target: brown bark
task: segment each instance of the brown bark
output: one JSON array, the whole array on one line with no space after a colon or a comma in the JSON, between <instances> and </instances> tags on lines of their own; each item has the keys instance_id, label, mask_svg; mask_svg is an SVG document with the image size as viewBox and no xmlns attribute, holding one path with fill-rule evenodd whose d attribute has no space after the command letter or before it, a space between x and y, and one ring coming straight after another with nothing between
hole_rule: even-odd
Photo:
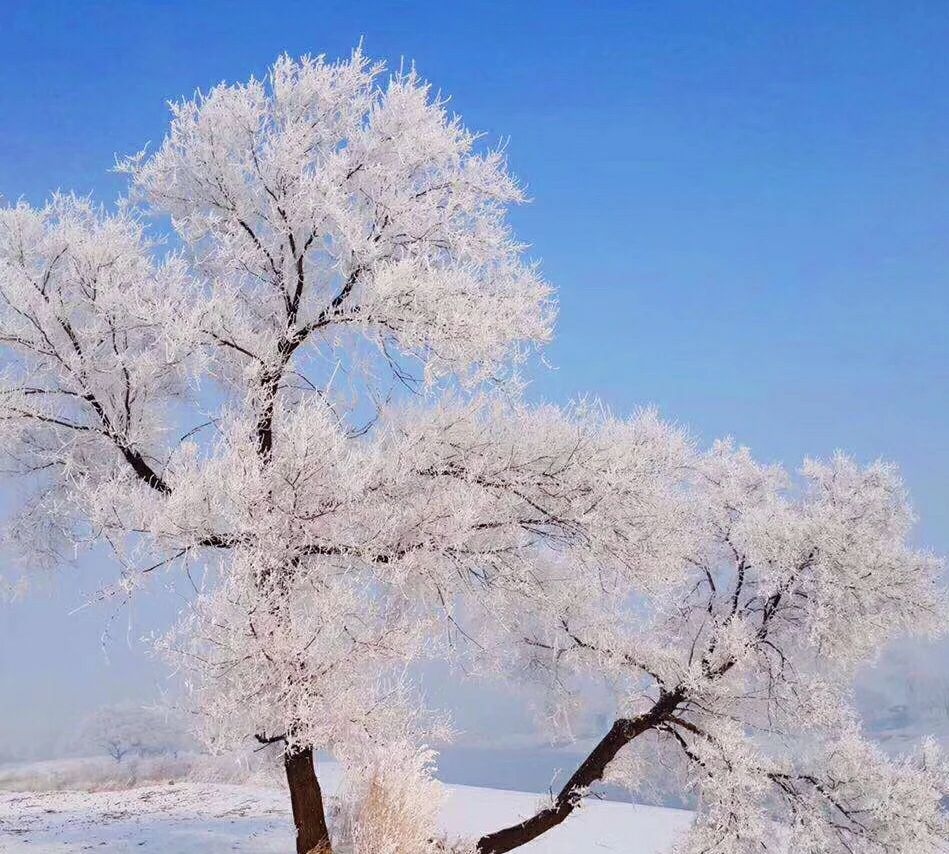
<instances>
[{"instance_id":1,"label":"brown bark","mask_svg":"<svg viewBox=\"0 0 949 854\"><path fill-rule=\"evenodd\" d=\"M285 753L285 769L290 792L293 817L297 832L296 843L296 854L331 854L332 850L326 822L321 789L314 768L312 748L308 747Z\"/></svg>"},{"instance_id":2,"label":"brown bark","mask_svg":"<svg viewBox=\"0 0 949 854\"><path fill-rule=\"evenodd\" d=\"M674 711L683 698L681 689L669 692L664 692L650 710L634 718L623 718L616 720L611 728L577 769L557 796L552 805L541 810L521 823L487 834L480 839L477 846L478 854L502 854L527 843L556 826L569 816L580 802L587 788L602 779L607 767L621 749L636 737L666 720Z\"/></svg>"}]
</instances>

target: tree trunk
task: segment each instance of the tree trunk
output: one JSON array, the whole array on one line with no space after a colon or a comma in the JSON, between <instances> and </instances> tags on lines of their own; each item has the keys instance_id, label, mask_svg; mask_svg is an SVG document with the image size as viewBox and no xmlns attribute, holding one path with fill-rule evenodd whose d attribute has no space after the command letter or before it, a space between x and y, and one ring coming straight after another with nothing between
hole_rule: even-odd
<instances>
[{"instance_id":1,"label":"tree trunk","mask_svg":"<svg viewBox=\"0 0 949 854\"><path fill-rule=\"evenodd\" d=\"M683 697L681 689L664 693L649 711L634 718L623 718L616 720L611 728L577 769L557 796L552 805L541 810L522 822L483 836L477 843L478 854L502 854L527 843L556 826L569 816L580 802L588 787L602 779L607 767L621 749L639 735L661 723L672 714Z\"/></svg>"},{"instance_id":2,"label":"tree trunk","mask_svg":"<svg viewBox=\"0 0 949 854\"><path fill-rule=\"evenodd\" d=\"M285 769L290 792L293 817L297 832L296 849L297 854L331 854L331 846L326 822L321 789L314 768L312 747L307 747L285 754Z\"/></svg>"}]
</instances>

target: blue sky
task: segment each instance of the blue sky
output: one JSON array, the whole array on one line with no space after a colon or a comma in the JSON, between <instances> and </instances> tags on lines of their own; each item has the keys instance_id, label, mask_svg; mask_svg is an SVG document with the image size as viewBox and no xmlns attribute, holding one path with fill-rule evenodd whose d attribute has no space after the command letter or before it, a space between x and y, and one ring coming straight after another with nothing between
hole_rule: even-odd
<instances>
[{"instance_id":1,"label":"blue sky","mask_svg":"<svg viewBox=\"0 0 949 854\"><path fill-rule=\"evenodd\" d=\"M804 457L846 448L865 461L881 455L901 464L921 518L919 541L949 553L949 193L949 5L941 2L449 3L20 3L0 1L0 196L39 202L53 188L71 189L114 200L123 183L108 171L115 157L161 141L167 121L165 102L218 82L260 75L279 52L345 55L362 36L367 53L396 65L404 56L448 95L469 126L509 141L511 167L527 184L534 203L515 213L515 226L560 292L561 314L556 342L547 353L555 370L535 372L531 395L557 401L591 391L621 413L650 402L706 440L729 433L764 458L795 465ZM97 650L103 612L61 617L84 581L72 576L57 594L0 611L0 720L26 735L62 728L64 704L79 712L97 702L151 691L162 672L120 641L109 644L110 664ZM140 604L130 635L161 622L171 604ZM113 623L124 637L128 613Z\"/></svg>"}]
</instances>

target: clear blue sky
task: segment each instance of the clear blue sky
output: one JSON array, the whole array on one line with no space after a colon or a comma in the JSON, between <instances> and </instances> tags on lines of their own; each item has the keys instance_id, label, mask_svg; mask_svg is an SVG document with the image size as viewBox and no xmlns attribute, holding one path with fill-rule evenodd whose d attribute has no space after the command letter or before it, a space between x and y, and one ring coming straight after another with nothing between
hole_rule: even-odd
<instances>
[{"instance_id":1,"label":"clear blue sky","mask_svg":"<svg viewBox=\"0 0 949 854\"><path fill-rule=\"evenodd\" d=\"M469 126L509 140L510 162L535 199L514 220L561 294L558 338L547 354L557 370L535 374L532 395L558 400L593 391L620 412L650 402L706 439L729 433L764 457L794 465L806 454L825 455L842 446L865 460L881 455L902 465L922 521L920 541L949 553L949 157L949 5L943 2L493 3L184 3L0 2L0 195L40 202L52 188L92 191L110 201L123 186L108 170L115 156L161 140L167 120L166 101L218 82L262 74L278 52L346 54L362 36L368 53L396 64L404 56L448 95ZM41 628L68 603L65 592L51 600L0 610L0 698L16 696L11 713L20 719L43 698L59 706L65 680L76 708L89 706L97 685L109 699L153 685L157 671L132 652L113 649L109 668L95 650L103 613L88 612L41 639Z\"/></svg>"}]
</instances>

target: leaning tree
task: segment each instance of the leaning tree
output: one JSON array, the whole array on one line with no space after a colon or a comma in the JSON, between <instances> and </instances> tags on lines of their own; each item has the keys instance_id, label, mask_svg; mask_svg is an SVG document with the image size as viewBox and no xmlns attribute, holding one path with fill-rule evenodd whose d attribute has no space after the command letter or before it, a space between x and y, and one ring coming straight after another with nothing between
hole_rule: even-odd
<instances>
[{"instance_id":1,"label":"leaning tree","mask_svg":"<svg viewBox=\"0 0 949 854\"><path fill-rule=\"evenodd\" d=\"M465 655L486 669L546 676L558 695L598 677L617 690L618 722L550 807L520 826L484 836L481 851L507 851L561 822L596 781L615 772L647 738L676 755L703 797L693 838L700 849L735 851L767 836L767 807L783 802L795 837L819 851L826 840L902 851L940 832L935 771L886 764L857 737L836 672L904 628L941 624L941 604L931 585L936 565L904 547L906 512L898 489L884 470L858 471L842 461L809 470L815 489L792 500L778 476L725 447L699 455L685 436L648 413L623 421L588 407L530 407L519 398L516 365L552 333L553 295L507 225L507 209L524 197L497 150L485 150L412 71L388 79L358 51L346 62L280 58L264 81L225 85L172 106L171 130L158 150L122 161L133 197L110 213L73 196L56 196L40 210L21 203L0 211L0 338L8 353L1 410L7 464L30 484L12 534L29 554L54 563L81 544L107 543L123 571L110 593L128 594L163 567L206 568L180 623L162 643L193 686L209 741L276 744L284 759L300 853L332 848L312 755L325 748L356 770L361 804L350 816L351 842L363 853L435 851L427 755L413 748L427 726L402 675L406 663L423 655ZM146 215L172 225L167 252L147 236ZM819 744L827 750L805 768L786 757Z\"/></svg>"},{"instance_id":2,"label":"leaning tree","mask_svg":"<svg viewBox=\"0 0 949 854\"><path fill-rule=\"evenodd\" d=\"M893 468L879 462L863 469L842 454L825 463L806 461L796 482L779 467L756 464L746 449L721 441L706 452L688 451L681 461L680 482L664 528L676 533L650 561L650 583L602 565L566 563L557 554L531 577L525 605L500 590L487 591L480 613L480 653L490 671L517 675L545 686L555 720L570 721L579 708L601 707L604 694L611 698L616 719L550 802L520 823L487 834L477 843L480 854L500 854L531 841L565 821L597 784L608 783L638 791L670 784L695 796L696 820L677 851L733 854L756 851L923 854L938 851L949 835L942 799L949 788L949 769L934 744L924 743L917 756L891 760L863 736L852 701L854 668L874 657L895 636L944 634L948 618L939 559L906 543L912 517L903 488Z\"/></svg>"}]
</instances>

